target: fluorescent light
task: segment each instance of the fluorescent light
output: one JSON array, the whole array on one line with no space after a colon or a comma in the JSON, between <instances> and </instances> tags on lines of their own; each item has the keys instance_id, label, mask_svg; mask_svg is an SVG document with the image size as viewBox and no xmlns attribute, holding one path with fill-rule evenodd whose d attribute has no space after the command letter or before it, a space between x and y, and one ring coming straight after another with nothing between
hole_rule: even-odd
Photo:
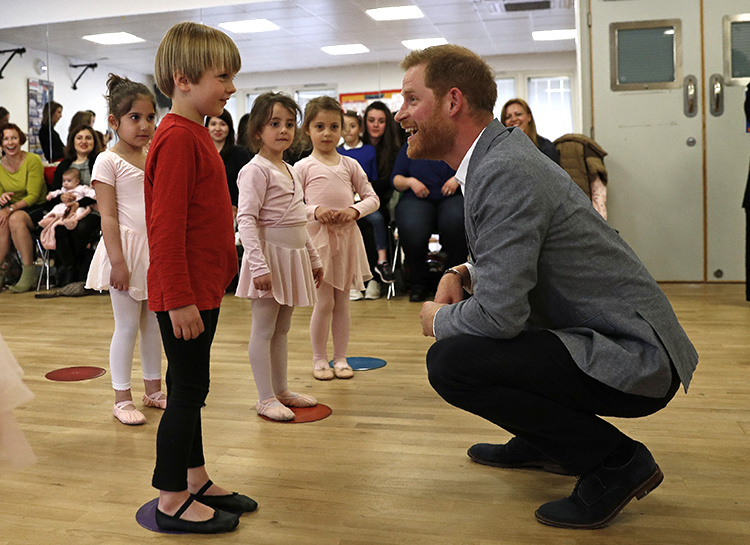
<instances>
[{"instance_id":1,"label":"fluorescent light","mask_svg":"<svg viewBox=\"0 0 750 545\"><path fill-rule=\"evenodd\" d=\"M326 46L321 48L324 52L330 55L345 55L366 53L370 51L367 47L362 44L346 44L342 45Z\"/></svg>"},{"instance_id":2,"label":"fluorescent light","mask_svg":"<svg viewBox=\"0 0 750 545\"><path fill-rule=\"evenodd\" d=\"M406 6L402 6L370 9L366 10L367 15L377 21L387 21L424 18L424 15L417 5L407 5Z\"/></svg>"},{"instance_id":3,"label":"fluorescent light","mask_svg":"<svg viewBox=\"0 0 750 545\"><path fill-rule=\"evenodd\" d=\"M144 42L145 40L126 32L116 32L112 33L107 33L83 36L83 39L96 43L106 45L114 45Z\"/></svg>"},{"instance_id":4,"label":"fluorescent light","mask_svg":"<svg viewBox=\"0 0 750 545\"><path fill-rule=\"evenodd\" d=\"M418 39L404 40L400 43L410 50L418 50L423 49L434 46L443 45L448 43L446 39L442 38L427 38L423 39Z\"/></svg>"},{"instance_id":5,"label":"fluorescent light","mask_svg":"<svg viewBox=\"0 0 750 545\"><path fill-rule=\"evenodd\" d=\"M561 30L535 31L531 33L534 41L550 41L574 39L576 38L576 29L563 29Z\"/></svg>"},{"instance_id":6,"label":"fluorescent light","mask_svg":"<svg viewBox=\"0 0 750 545\"><path fill-rule=\"evenodd\" d=\"M245 20L220 23L218 26L233 33L255 33L279 30L280 27L266 19L253 19L251 20Z\"/></svg>"}]
</instances>

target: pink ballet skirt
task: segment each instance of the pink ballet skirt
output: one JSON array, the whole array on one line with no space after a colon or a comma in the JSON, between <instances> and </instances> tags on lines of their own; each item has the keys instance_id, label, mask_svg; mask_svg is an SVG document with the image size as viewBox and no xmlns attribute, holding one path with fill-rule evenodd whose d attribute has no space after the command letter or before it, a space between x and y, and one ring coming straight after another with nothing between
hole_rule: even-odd
<instances>
[{"instance_id":1,"label":"pink ballet skirt","mask_svg":"<svg viewBox=\"0 0 750 545\"><path fill-rule=\"evenodd\" d=\"M120 224L121 243L123 252L130 275L129 284L129 294L134 300L141 301L148 299L147 290L147 273L149 265L149 257L148 240L146 234L140 234ZM87 288L101 291L110 289L110 280L111 266L103 238L99 242L91 263L85 286Z\"/></svg>"},{"instance_id":2,"label":"pink ballet skirt","mask_svg":"<svg viewBox=\"0 0 750 545\"><path fill-rule=\"evenodd\" d=\"M323 266L324 274L323 281L331 285L336 289L344 291L355 289L361 291L365 289L364 282L372 278L362 237L356 222L350 222L346 224L336 224L324 225L316 221L310 221L307 226L311 239L320 256Z\"/></svg>"},{"instance_id":3,"label":"pink ballet skirt","mask_svg":"<svg viewBox=\"0 0 750 545\"><path fill-rule=\"evenodd\" d=\"M311 262L306 246L307 234L304 224L284 227L258 227L262 251L271 276L272 289L268 291L255 289L246 253L243 257L243 261L235 294L238 297L254 299L273 297L279 304L289 306L311 306L315 304L317 297Z\"/></svg>"},{"instance_id":4,"label":"pink ballet skirt","mask_svg":"<svg viewBox=\"0 0 750 545\"><path fill-rule=\"evenodd\" d=\"M33 394L22 381L23 371L0 335L0 474L7 470L16 470L35 463L36 459L29 444L15 420L12 414L12 410L33 398Z\"/></svg>"}]
</instances>

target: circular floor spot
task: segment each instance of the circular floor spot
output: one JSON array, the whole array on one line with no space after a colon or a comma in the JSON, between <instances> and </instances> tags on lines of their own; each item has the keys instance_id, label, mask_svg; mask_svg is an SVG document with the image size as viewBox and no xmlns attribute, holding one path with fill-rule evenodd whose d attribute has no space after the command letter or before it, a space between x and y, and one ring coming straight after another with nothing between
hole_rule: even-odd
<instances>
[{"instance_id":1,"label":"circular floor spot","mask_svg":"<svg viewBox=\"0 0 750 545\"><path fill-rule=\"evenodd\" d=\"M105 374L106 371L102 368L89 366L80 366L76 367L70 367L58 369L50 372L45 375L46 378L53 381L78 381L91 379L99 377Z\"/></svg>"},{"instance_id":2,"label":"circular floor spot","mask_svg":"<svg viewBox=\"0 0 750 545\"><path fill-rule=\"evenodd\" d=\"M380 358L366 357L347 357L347 362L354 371L362 371L375 369L384 367L386 365L386 361ZM330 367L333 367L333 359L329 363Z\"/></svg>"},{"instance_id":3,"label":"circular floor spot","mask_svg":"<svg viewBox=\"0 0 750 545\"><path fill-rule=\"evenodd\" d=\"M324 419L332 414L332 409L326 405L318 403L318 404L312 407L296 408L298 407L288 407L294 412L295 416L294 420L286 421L279 421L271 419L265 416L259 415L262 419L272 422L289 424L312 422Z\"/></svg>"},{"instance_id":4,"label":"circular floor spot","mask_svg":"<svg viewBox=\"0 0 750 545\"><path fill-rule=\"evenodd\" d=\"M174 531L161 529L157 524L155 519L155 515L158 504L159 498L155 498L139 508L136 514L136 520L142 527L155 532L167 534L184 534L185 532Z\"/></svg>"}]
</instances>

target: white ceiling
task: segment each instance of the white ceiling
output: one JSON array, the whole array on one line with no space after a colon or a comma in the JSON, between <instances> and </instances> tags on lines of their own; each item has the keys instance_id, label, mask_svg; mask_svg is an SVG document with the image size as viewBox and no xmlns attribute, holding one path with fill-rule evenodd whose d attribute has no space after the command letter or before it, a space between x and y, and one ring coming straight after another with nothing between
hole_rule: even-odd
<instances>
[{"instance_id":1,"label":"white ceiling","mask_svg":"<svg viewBox=\"0 0 750 545\"><path fill-rule=\"evenodd\" d=\"M153 73L153 59L159 43L168 28L177 22L189 20L215 26L222 22L245 19L266 18L282 28L278 31L255 34L230 34L242 53L243 73L275 71L400 61L408 51L400 42L405 39L443 37L449 42L465 46L484 56L567 51L575 50L575 40L552 42L533 42L531 31L575 28L574 0L552 0L550 9L508 13L503 7L522 0L292 0L258 1L216 6L212 1L208 7L179 11L179 0L150 2L150 14L127 15L116 3L99 0L97 7L112 16L90 19L16 27L6 18L0 30L0 42L40 50L48 46L49 52L69 58L71 62L95 62L127 71L149 74ZM426 14L424 19L378 23L365 14L365 9L415 3ZM109 46L99 45L83 40L83 35L125 30L147 41L138 44ZM362 43L371 50L365 54L333 57L321 52L321 46Z\"/></svg>"}]
</instances>

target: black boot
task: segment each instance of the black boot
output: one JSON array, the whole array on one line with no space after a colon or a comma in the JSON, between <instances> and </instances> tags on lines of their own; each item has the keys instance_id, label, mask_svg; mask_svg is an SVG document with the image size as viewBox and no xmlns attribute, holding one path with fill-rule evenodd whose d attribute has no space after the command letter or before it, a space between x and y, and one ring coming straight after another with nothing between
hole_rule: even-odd
<instances>
[{"instance_id":1,"label":"black boot","mask_svg":"<svg viewBox=\"0 0 750 545\"><path fill-rule=\"evenodd\" d=\"M636 443L636 450L628 462L619 467L606 467L606 463L600 468L585 474L580 477L570 497L547 503L539 507L535 514L538 521L544 524L561 528L582 529L595 529L604 527L634 498L641 499L661 484L664 476L648 449L642 443Z\"/></svg>"}]
</instances>

